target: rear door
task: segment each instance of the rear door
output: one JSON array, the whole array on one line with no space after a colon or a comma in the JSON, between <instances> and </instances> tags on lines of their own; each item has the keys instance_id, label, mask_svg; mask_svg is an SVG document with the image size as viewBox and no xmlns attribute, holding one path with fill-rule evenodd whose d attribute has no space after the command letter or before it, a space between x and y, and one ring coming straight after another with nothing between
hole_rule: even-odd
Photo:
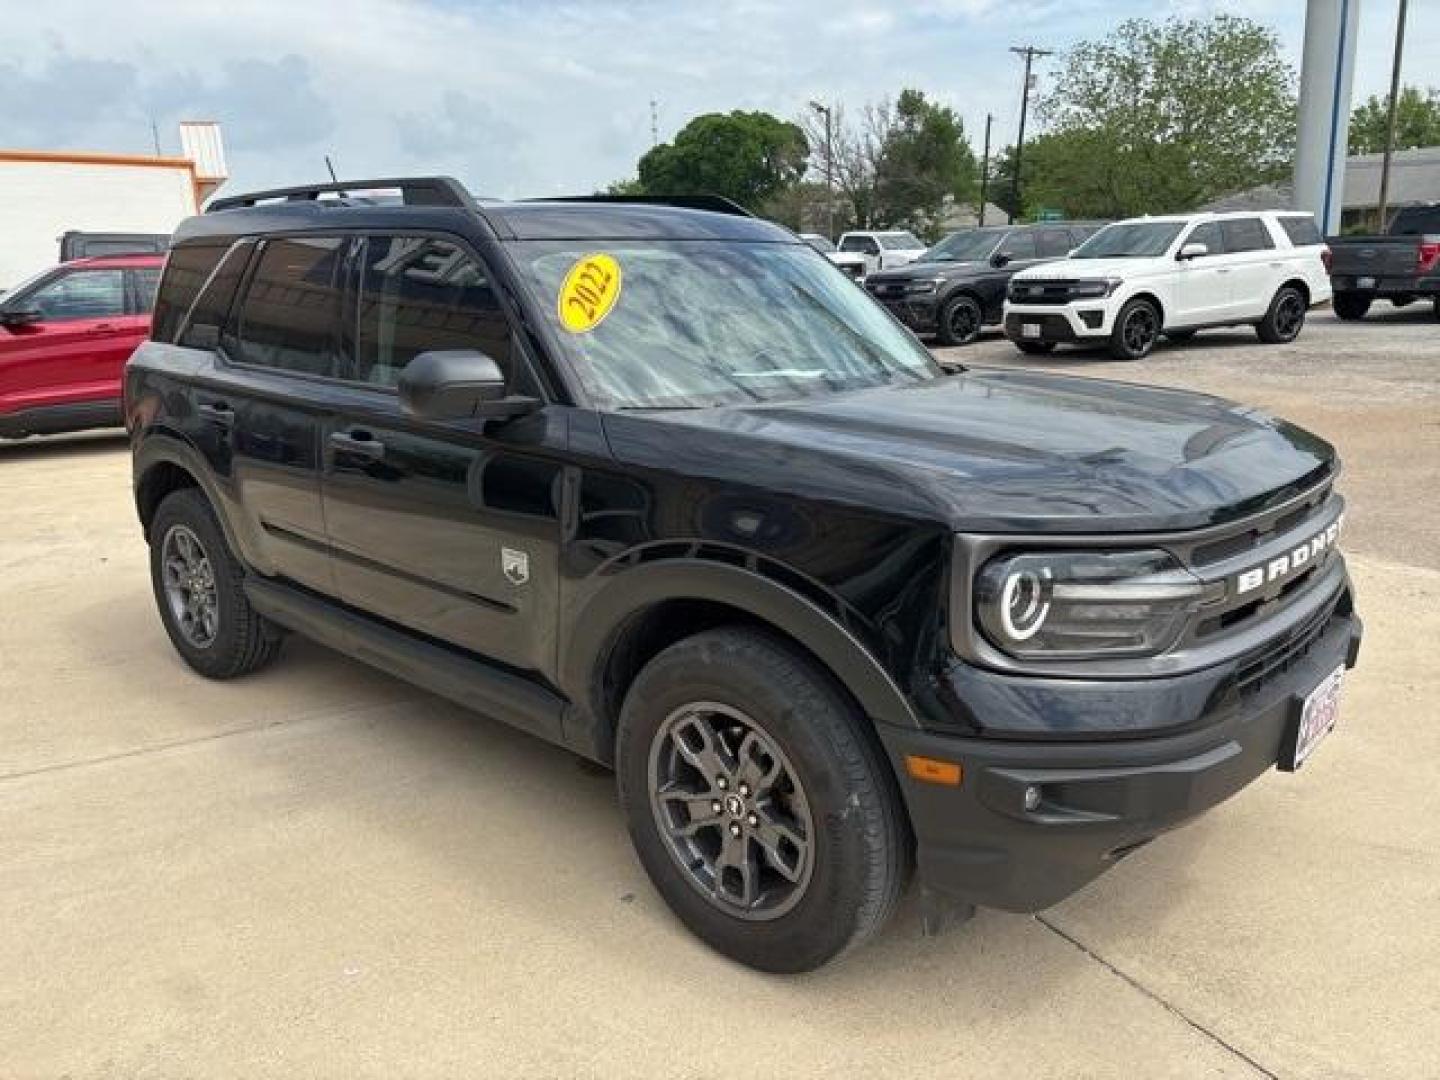
<instances>
[{"instance_id":1,"label":"rear door","mask_svg":"<svg viewBox=\"0 0 1440 1080\"><path fill-rule=\"evenodd\" d=\"M61 269L22 293L7 299L5 307L12 310L38 310L40 320L27 325L0 327L0 412L119 399L122 366L137 343L126 331L128 287L125 270L116 268Z\"/></svg>"},{"instance_id":2,"label":"rear door","mask_svg":"<svg viewBox=\"0 0 1440 1080\"><path fill-rule=\"evenodd\" d=\"M324 501L338 597L359 609L521 669L551 674L554 669L561 511L564 499L565 410L554 406L512 421L421 422L403 413L396 390L405 367L422 351L445 349L478 349L497 360L514 390L541 397L484 261L457 237L372 234L357 253L353 303L345 335L348 391L325 427Z\"/></svg>"},{"instance_id":3,"label":"rear door","mask_svg":"<svg viewBox=\"0 0 1440 1080\"><path fill-rule=\"evenodd\" d=\"M1265 221L1257 216L1221 220L1220 224L1227 252L1226 261L1231 268L1229 313L1231 317L1258 319L1265 314L1277 289L1287 274L1286 264Z\"/></svg>"}]
</instances>

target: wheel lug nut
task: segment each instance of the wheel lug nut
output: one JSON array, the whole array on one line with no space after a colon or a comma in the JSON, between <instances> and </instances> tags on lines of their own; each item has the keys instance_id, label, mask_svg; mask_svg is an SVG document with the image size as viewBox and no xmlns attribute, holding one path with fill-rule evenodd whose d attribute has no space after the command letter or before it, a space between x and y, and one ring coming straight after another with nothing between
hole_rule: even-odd
<instances>
[{"instance_id":1,"label":"wheel lug nut","mask_svg":"<svg viewBox=\"0 0 1440 1080\"><path fill-rule=\"evenodd\" d=\"M716 800L711 803L712 812L716 814L721 813L723 806L722 801Z\"/></svg>"},{"instance_id":2,"label":"wheel lug nut","mask_svg":"<svg viewBox=\"0 0 1440 1080\"><path fill-rule=\"evenodd\" d=\"M747 818L747 823L752 827L756 827L759 823L757 815L751 813Z\"/></svg>"},{"instance_id":3,"label":"wheel lug nut","mask_svg":"<svg viewBox=\"0 0 1440 1080\"><path fill-rule=\"evenodd\" d=\"M722 776L717 778L716 785L719 789L723 791L728 789L728 780Z\"/></svg>"},{"instance_id":4,"label":"wheel lug nut","mask_svg":"<svg viewBox=\"0 0 1440 1080\"><path fill-rule=\"evenodd\" d=\"M732 836L738 838L741 834L741 826L737 823L731 823L729 830Z\"/></svg>"}]
</instances>

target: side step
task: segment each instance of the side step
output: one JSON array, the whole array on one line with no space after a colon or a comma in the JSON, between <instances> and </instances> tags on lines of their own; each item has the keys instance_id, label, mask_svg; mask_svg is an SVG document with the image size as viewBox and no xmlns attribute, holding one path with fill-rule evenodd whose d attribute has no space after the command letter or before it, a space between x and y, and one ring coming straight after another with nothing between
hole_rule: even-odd
<instances>
[{"instance_id":1,"label":"side step","mask_svg":"<svg viewBox=\"0 0 1440 1080\"><path fill-rule=\"evenodd\" d=\"M563 726L565 698L523 677L476 658L471 659L290 586L252 576L245 581L245 593L258 613L286 628L492 718L496 719L564 747Z\"/></svg>"}]
</instances>

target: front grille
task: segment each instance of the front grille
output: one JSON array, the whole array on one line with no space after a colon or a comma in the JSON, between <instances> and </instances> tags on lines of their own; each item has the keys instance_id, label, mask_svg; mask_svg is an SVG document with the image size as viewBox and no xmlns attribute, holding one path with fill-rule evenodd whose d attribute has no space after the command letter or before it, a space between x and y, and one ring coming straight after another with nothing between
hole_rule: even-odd
<instances>
[{"instance_id":1,"label":"front grille","mask_svg":"<svg viewBox=\"0 0 1440 1080\"><path fill-rule=\"evenodd\" d=\"M1263 648L1242 659L1237 666L1232 685L1233 692L1243 697L1253 694L1275 678L1283 674L1305 658L1324 635L1337 615L1347 614L1350 602L1349 592L1345 592L1325 604L1309 618L1284 636L1269 643Z\"/></svg>"},{"instance_id":2,"label":"front grille","mask_svg":"<svg viewBox=\"0 0 1440 1080\"><path fill-rule=\"evenodd\" d=\"M1012 281L1009 290L1009 299L1014 303L1029 305L1064 305L1075 299L1074 288L1077 283L1071 280L1055 280L1053 281Z\"/></svg>"},{"instance_id":3,"label":"front grille","mask_svg":"<svg viewBox=\"0 0 1440 1080\"><path fill-rule=\"evenodd\" d=\"M877 282L870 280L866 284L866 289L878 298L887 299L898 299L904 297L909 283L904 281L891 282L887 281Z\"/></svg>"}]
</instances>

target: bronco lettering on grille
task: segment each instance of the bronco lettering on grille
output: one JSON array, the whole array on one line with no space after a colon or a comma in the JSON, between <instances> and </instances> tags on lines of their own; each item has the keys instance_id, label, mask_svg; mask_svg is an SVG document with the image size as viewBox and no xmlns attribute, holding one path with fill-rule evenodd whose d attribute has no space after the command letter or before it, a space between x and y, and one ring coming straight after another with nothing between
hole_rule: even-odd
<instances>
[{"instance_id":1,"label":"bronco lettering on grille","mask_svg":"<svg viewBox=\"0 0 1440 1080\"><path fill-rule=\"evenodd\" d=\"M1322 531L1283 554L1270 559L1265 563L1242 572L1234 577L1234 594L1240 595L1287 577L1309 565L1336 545L1343 520L1343 515Z\"/></svg>"}]
</instances>

